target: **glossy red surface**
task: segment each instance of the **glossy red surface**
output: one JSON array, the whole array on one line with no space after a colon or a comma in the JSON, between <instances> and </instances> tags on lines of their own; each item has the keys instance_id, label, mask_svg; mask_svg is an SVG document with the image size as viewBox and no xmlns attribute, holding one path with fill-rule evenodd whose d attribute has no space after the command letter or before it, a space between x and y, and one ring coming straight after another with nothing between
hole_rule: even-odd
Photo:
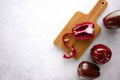
<instances>
[{"instance_id":1,"label":"glossy red surface","mask_svg":"<svg viewBox=\"0 0 120 80\"><path fill-rule=\"evenodd\" d=\"M71 33L65 33L62 37L63 43L66 48L70 49L70 52L68 56L65 52L63 56L63 57L67 59L69 59L73 57L77 54L75 47L74 49L74 45L75 44L69 45L70 39L70 37L74 37L74 39L81 40L89 40L93 38L94 36L94 24L90 22L85 22L78 24L73 28Z\"/></svg>"},{"instance_id":2,"label":"glossy red surface","mask_svg":"<svg viewBox=\"0 0 120 80\"><path fill-rule=\"evenodd\" d=\"M112 12L107 15L103 18L103 22L106 27L106 28L111 29L120 28L120 10L119 10Z\"/></svg>"},{"instance_id":3,"label":"glossy red surface","mask_svg":"<svg viewBox=\"0 0 120 80\"><path fill-rule=\"evenodd\" d=\"M69 44L70 39L68 38L73 36L73 34L71 33L68 33L64 34L62 38L63 42L63 43L65 47L70 49L70 52L68 56L67 53L64 53L63 56L65 59L69 59L75 56L77 53L75 49L73 44L71 45L69 45Z\"/></svg>"},{"instance_id":4,"label":"glossy red surface","mask_svg":"<svg viewBox=\"0 0 120 80\"><path fill-rule=\"evenodd\" d=\"M74 33L74 38L78 40L89 40L93 38L94 36L94 24L90 22L85 22L78 24L72 29L73 35Z\"/></svg>"},{"instance_id":5,"label":"glossy red surface","mask_svg":"<svg viewBox=\"0 0 120 80\"><path fill-rule=\"evenodd\" d=\"M100 64L104 64L108 62L111 58L112 54L112 51L110 50L111 49L106 46L102 44L98 44L94 46L93 46L91 50L91 56L94 62Z\"/></svg>"},{"instance_id":6,"label":"glossy red surface","mask_svg":"<svg viewBox=\"0 0 120 80\"><path fill-rule=\"evenodd\" d=\"M100 75L100 68L96 65L92 63L87 61L84 61L79 64L77 72L78 72L78 76L83 79L94 79L99 77Z\"/></svg>"}]
</instances>

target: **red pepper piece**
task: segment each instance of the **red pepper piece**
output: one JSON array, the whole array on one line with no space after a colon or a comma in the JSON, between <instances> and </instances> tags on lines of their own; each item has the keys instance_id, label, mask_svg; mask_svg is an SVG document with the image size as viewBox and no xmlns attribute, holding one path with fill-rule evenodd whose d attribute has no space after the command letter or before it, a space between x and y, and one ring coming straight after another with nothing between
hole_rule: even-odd
<instances>
[{"instance_id":1,"label":"red pepper piece","mask_svg":"<svg viewBox=\"0 0 120 80\"><path fill-rule=\"evenodd\" d=\"M89 40L93 38L94 36L94 24L90 22L84 22L82 23L81 23L77 25L72 29L72 33L65 33L62 37L63 42L64 46L70 49L71 50L70 55L64 54L63 57L67 59L69 59L73 57L77 54L76 49L75 49L73 44L71 45L69 45L69 43L70 39L67 37L73 37L78 40Z\"/></svg>"},{"instance_id":2,"label":"red pepper piece","mask_svg":"<svg viewBox=\"0 0 120 80\"><path fill-rule=\"evenodd\" d=\"M93 38L94 36L94 24L90 22L85 22L78 24L72 29L72 31L73 35L74 33L74 38L78 40L89 40Z\"/></svg>"},{"instance_id":3,"label":"red pepper piece","mask_svg":"<svg viewBox=\"0 0 120 80\"><path fill-rule=\"evenodd\" d=\"M82 61L78 66L77 73L78 71L78 76L83 80L93 80L99 77L100 77L100 69L98 65L97 67L97 65L87 61Z\"/></svg>"},{"instance_id":4,"label":"red pepper piece","mask_svg":"<svg viewBox=\"0 0 120 80\"><path fill-rule=\"evenodd\" d=\"M65 52L63 56L63 57L67 59L69 59L76 55L76 51L73 45L69 46L71 45L68 45L69 41L69 38L66 37L73 37L73 33L67 33L65 34L64 34L62 38L63 40L64 45L71 50L70 54L68 56Z\"/></svg>"},{"instance_id":5,"label":"red pepper piece","mask_svg":"<svg viewBox=\"0 0 120 80\"><path fill-rule=\"evenodd\" d=\"M67 33L63 35L62 38L64 45L68 48L70 48L69 44L68 46L67 43L69 43L69 38L66 37L72 37L73 35L73 33Z\"/></svg>"},{"instance_id":6,"label":"red pepper piece","mask_svg":"<svg viewBox=\"0 0 120 80\"><path fill-rule=\"evenodd\" d=\"M106 28L109 29L113 29L120 28L120 10L116 10L118 11L114 11L110 13L103 18L103 22Z\"/></svg>"},{"instance_id":7,"label":"red pepper piece","mask_svg":"<svg viewBox=\"0 0 120 80\"><path fill-rule=\"evenodd\" d=\"M71 49L70 55L67 55L65 52L63 56L63 57L67 59L69 59L75 56L77 53L74 47L73 46L69 49Z\"/></svg>"},{"instance_id":8,"label":"red pepper piece","mask_svg":"<svg viewBox=\"0 0 120 80\"><path fill-rule=\"evenodd\" d=\"M105 45L101 44L98 44L94 46L91 48L91 57L94 62L98 64L104 64L110 61L110 60L112 56L112 52L110 48Z\"/></svg>"}]
</instances>

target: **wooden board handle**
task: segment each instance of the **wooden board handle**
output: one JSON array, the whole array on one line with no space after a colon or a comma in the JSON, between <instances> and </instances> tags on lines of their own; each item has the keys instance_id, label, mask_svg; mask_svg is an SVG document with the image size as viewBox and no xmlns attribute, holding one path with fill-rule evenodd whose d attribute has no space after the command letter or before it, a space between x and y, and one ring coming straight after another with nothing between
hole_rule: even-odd
<instances>
[{"instance_id":1,"label":"wooden board handle","mask_svg":"<svg viewBox=\"0 0 120 80\"><path fill-rule=\"evenodd\" d=\"M95 20L96 22L96 20L103 11L107 5L107 1L105 0L98 0L98 1L91 11L90 12L89 14L90 20L91 21Z\"/></svg>"}]
</instances>

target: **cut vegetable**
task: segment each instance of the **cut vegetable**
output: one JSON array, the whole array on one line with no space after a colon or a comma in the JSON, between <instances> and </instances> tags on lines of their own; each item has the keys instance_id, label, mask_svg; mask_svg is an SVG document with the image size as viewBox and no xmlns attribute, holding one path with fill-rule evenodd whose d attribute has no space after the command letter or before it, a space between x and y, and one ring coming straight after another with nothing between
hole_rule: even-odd
<instances>
[{"instance_id":1,"label":"cut vegetable","mask_svg":"<svg viewBox=\"0 0 120 80\"><path fill-rule=\"evenodd\" d=\"M90 22L84 22L82 23L81 23L75 26L72 30L73 34L74 34L74 38L78 40L89 40L93 38L94 36L94 24Z\"/></svg>"},{"instance_id":2,"label":"cut vegetable","mask_svg":"<svg viewBox=\"0 0 120 80\"><path fill-rule=\"evenodd\" d=\"M68 56L66 53L63 55L64 58L69 59L75 56L77 53L76 49L74 48L74 44L70 44L72 45L68 44L70 43L70 37L73 37L74 39L81 40L89 40L93 38L94 36L94 24L90 22L85 22L78 24L72 29L72 33L65 33L62 37L63 43L65 47L70 49L70 52Z\"/></svg>"}]
</instances>

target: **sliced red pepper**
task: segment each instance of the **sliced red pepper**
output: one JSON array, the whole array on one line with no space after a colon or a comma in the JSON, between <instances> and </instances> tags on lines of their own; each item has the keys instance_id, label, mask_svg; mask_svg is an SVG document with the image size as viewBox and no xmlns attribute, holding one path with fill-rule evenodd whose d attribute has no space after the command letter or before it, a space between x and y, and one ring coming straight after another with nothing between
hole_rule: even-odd
<instances>
[{"instance_id":1,"label":"sliced red pepper","mask_svg":"<svg viewBox=\"0 0 120 80\"><path fill-rule=\"evenodd\" d=\"M67 59L69 59L73 57L77 54L76 49L75 50L73 43L72 45L68 45L70 40L68 37L73 37L74 39L81 40L89 40L93 38L94 36L94 24L90 22L85 22L78 24L72 29L72 33L65 33L62 37L63 43L65 47L70 49L71 51L69 55L68 56L65 52L63 56L63 57Z\"/></svg>"},{"instance_id":2,"label":"sliced red pepper","mask_svg":"<svg viewBox=\"0 0 120 80\"><path fill-rule=\"evenodd\" d=\"M77 53L74 47L73 46L69 49L71 49L70 55L67 55L65 52L63 56L63 57L67 59L69 59L75 56Z\"/></svg>"},{"instance_id":3,"label":"sliced red pepper","mask_svg":"<svg viewBox=\"0 0 120 80\"><path fill-rule=\"evenodd\" d=\"M69 59L76 55L76 51L73 45L71 45L71 46L66 43L69 43L70 40L68 40L70 39L65 37L73 37L73 33L67 33L65 34L64 34L62 38L63 40L64 46L70 49L71 51L69 55L68 56L65 52L63 56L63 57L67 59Z\"/></svg>"},{"instance_id":4,"label":"sliced red pepper","mask_svg":"<svg viewBox=\"0 0 120 80\"><path fill-rule=\"evenodd\" d=\"M93 38L94 36L94 24L90 22L82 22L84 23L80 23L75 26L72 30L73 35L74 33L74 38L78 40L89 40Z\"/></svg>"},{"instance_id":5,"label":"sliced red pepper","mask_svg":"<svg viewBox=\"0 0 120 80\"><path fill-rule=\"evenodd\" d=\"M70 41L69 38L66 37L72 37L73 35L73 33L65 33L62 37L63 42L66 47L69 48L70 48L70 46L66 44Z\"/></svg>"}]
</instances>

